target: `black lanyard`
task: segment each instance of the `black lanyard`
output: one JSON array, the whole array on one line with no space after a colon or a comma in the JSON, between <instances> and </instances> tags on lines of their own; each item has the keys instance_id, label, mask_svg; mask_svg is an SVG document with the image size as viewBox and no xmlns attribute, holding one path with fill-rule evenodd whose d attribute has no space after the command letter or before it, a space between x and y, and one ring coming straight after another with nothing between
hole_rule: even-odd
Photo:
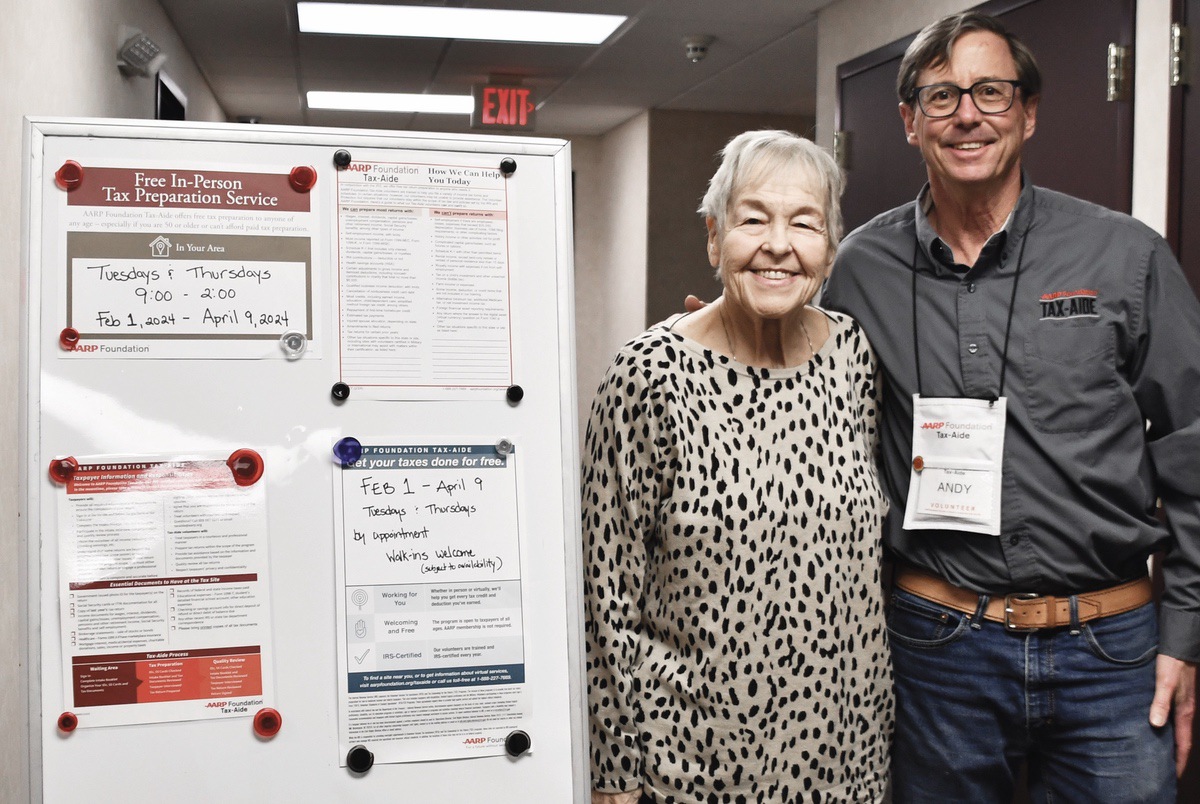
<instances>
[{"instance_id":1,"label":"black lanyard","mask_svg":"<svg viewBox=\"0 0 1200 804\"><path fill-rule=\"evenodd\" d=\"M1036 209L1031 208L1030 220L1022 235L1015 271L1007 318L998 392L990 401L993 403L1003 396L1007 365L1007 359L1013 314L1023 256L1029 233L1032 227ZM923 396L920 362L920 345L918 329L917 298L917 261L920 251L919 235L914 230L914 249L911 266L912 280L911 284L913 339L918 395ZM1029 202L1032 208L1034 199L1033 195L1035 191L1031 189Z\"/></svg>"}]
</instances>

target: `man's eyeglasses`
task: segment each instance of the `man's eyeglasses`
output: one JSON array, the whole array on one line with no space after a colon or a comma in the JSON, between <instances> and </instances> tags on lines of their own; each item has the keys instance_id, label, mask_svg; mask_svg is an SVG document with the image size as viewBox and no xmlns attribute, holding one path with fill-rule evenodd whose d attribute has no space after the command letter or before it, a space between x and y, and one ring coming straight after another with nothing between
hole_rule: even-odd
<instances>
[{"instance_id":1,"label":"man's eyeglasses","mask_svg":"<svg viewBox=\"0 0 1200 804\"><path fill-rule=\"evenodd\" d=\"M951 116L957 111L963 94L969 93L976 108L983 114L1000 114L1011 108L1017 89L1021 87L1021 81L992 79L977 82L966 88L947 83L932 84L915 88L915 98L924 114L931 118L943 118Z\"/></svg>"}]
</instances>

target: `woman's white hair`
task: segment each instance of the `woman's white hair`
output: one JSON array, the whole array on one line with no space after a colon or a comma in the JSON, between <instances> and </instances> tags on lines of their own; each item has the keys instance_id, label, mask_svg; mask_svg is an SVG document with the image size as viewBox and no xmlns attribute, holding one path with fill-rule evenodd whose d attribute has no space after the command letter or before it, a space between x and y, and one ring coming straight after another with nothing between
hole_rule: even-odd
<instances>
[{"instance_id":1,"label":"woman's white hair","mask_svg":"<svg viewBox=\"0 0 1200 804\"><path fill-rule=\"evenodd\" d=\"M721 151L722 162L713 176L698 211L703 217L715 219L719 232L724 232L730 202L745 183L760 172L800 167L808 171L818 185L822 197L827 240L832 253L840 241L843 227L840 205L844 184L842 172L827 151L810 140L785 130L757 130L745 132L734 137Z\"/></svg>"}]
</instances>

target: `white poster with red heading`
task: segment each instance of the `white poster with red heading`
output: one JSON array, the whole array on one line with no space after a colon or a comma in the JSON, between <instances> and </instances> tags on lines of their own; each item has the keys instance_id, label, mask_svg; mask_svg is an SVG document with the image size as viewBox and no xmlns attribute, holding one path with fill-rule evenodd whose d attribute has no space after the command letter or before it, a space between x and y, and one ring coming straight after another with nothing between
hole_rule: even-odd
<instances>
[{"instance_id":1,"label":"white poster with red heading","mask_svg":"<svg viewBox=\"0 0 1200 804\"><path fill-rule=\"evenodd\" d=\"M318 238L313 202L316 173L308 167L229 170L219 165L166 165L139 163L127 166L73 165L78 181L63 193L65 291L57 301L64 326L59 354L62 359L140 358L258 359L294 357L281 344L284 335L303 336L304 350L315 355L313 254Z\"/></svg>"},{"instance_id":2,"label":"white poster with red heading","mask_svg":"<svg viewBox=\"0 0 1200 804\"><path fill-rule=\"evenodd\" d=\"M478 155L439 154L437 164L422 160L386 162L355 161L337 174L339 371L355 398L390 400L427 400L491 398L513 384L513 362L510 263L517 244L510 242L508 183L496 164L482 164Z\"/></svg>"},{"instance_id":3,"label":"white poster with red heading","mask_svg":"<svg viewBox=\"0 0 1200 804\"><path fill-rule=\"evenodd\" d=\"M227 456L115 456L55 459L49 473L60 485L57 505L64 702L80 727L254 716L274 697L273 684L266 508L262 458L253 450L239 450Z\"/></svg>"}]
</instances>

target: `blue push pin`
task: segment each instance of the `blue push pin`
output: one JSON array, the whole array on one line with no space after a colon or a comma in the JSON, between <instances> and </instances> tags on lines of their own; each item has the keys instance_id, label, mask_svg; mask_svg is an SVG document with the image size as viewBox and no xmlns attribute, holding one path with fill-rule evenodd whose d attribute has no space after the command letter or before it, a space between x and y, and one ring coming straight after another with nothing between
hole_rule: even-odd
<instances>
[{"instance_id":1,"label":"blue push pin","mask_svg":"<svg viewBox=\"0 0 1200 804\"><path fill-rule=\"evenodd\" d=\"M362 445L358 440L352 437L344 437L335 443L333 450L334 455L343 466L349 465L357 462L362 457Z\"/></svg>"}]
</instances>

